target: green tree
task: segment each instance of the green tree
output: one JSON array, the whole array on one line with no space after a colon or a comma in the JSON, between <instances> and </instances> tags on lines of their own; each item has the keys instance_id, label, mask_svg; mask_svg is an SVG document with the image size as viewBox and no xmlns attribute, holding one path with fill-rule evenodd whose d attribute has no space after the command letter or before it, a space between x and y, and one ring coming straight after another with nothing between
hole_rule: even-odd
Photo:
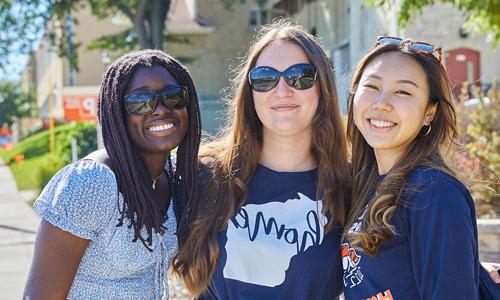
<instances>
[{"instance_id":1,"label":"green tree","mask_svg":"<svg viewBox=\"0 0 500 300\"><path fill-rule=\"evenodd\" d=\"M34 48L35 42L40 36L49 20L52 27L48 36L61 57L66 57L73 68L78 69L75 49L80 45L70 42L67 25L71 18L71 11L77 10L86 5L90 7L93 15L101 19L107 18L116 14L120 14L126 17L132 25L124 31L114 35L103 36L99 38L90 45L90 49L106 49L114 51L128 51L139 48L153 48L164 49L166 45L166 20L171 4L171 0L24 0L20 1L6 0L0 0L0 68L4 70L11 59L10 53L29 54ZM220 0L228 9L234 4L246 2L245 0Z\"/></svg>"},{"instance_id":2,"label":"green tree","mask_svg":"<svg viewBox=\"0 0 500 300\"><path fill-rule=\"evenodd\" d=\"M31 93L26 93L22 92L20 86L19 82L11 81L4 81L0 83L0 125L7 121L10 125L13 117L19 118L33 115L35 106L34 102L34 98Z\"/></svg>"},{"instance_id":3,"label":"green tree","mask_svg":"<svg viewBox=\"0 0 500 300\"><path fill-rule=\"evenodd\" d=\"M380 6L385 4L398 5L399 15L398 25L403 27L409 23L423 8L423 7L437 3L450 3L454 5L458 8L463 11L467 19L465 25L465 29L472 33L476 33L488 35L492 34L495 46L500 43L500 1L496 0L416 0L367 0L366 5L371 6Z\"/></svg>"}]
</instances>

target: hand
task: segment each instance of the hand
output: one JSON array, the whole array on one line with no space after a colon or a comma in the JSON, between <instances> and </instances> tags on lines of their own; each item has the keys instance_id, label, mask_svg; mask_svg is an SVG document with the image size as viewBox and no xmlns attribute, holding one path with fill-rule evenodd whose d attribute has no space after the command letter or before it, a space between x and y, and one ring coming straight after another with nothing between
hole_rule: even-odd
<instances>
[{"instance_id":1,"label":"hand","mask_svg":"<svg viewBox=\"0 0 500 300\"><path fill-rule=\"evenodd\" d=\"M487 270L492 280L497 284L499 284L500 282L500 264L494 263L485 262L481 262L482 266Z\"/></svg>"}]
</instances>

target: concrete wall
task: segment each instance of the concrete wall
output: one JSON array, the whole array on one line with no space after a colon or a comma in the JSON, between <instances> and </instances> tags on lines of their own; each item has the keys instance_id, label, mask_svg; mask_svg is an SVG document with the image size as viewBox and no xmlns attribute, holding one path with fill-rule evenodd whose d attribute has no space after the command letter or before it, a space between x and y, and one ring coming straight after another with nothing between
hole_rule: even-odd
<instances>
[{"instance_id":1,"label":"concrete wall","mask_svg":"<svg viewBox=\"0 0 500 300\"><path fill-rule=\"evenodd\" d=\"M73 14L75 20L73 41L81 44L77 51L79 66L79 70L75 75L75 85L83 86L96 85L100 84L105 67L102 61L102 50L88 50L87 47L91 42L100 37L118 33L123 31L130 26L126 19L116 19L108 18L100 20L93 16L88 5L83 8L81 8ZM69 86L68 75L69 66L65 60L64 71L64 84Z\"/></svg>"},{"instance_id":2,"label":"concrete wall","mask_svg":"<svg viewBox=\"0 0 500 300\"><path fill-rule=\"evenodd\" d=\"M225 117L224 106L220 99L227 97L230 80L233 75L232 71L240 64L241 59L245 54L255 29L249 26L249 13L252 8L257 8L255 1L251 0L241 5L234 5L231 10L225 9L221 1L215 0L198 0L198 14L213 27L213 32L207 34L176 36L181 39L185 38L189 40L189 44L171 43L167 46L168 52L175 56L184 56L193 60L186 63L195 82L200 98L200 106L202 114L202 122L203 130L213 134L224 125Z\"/></svg>"},{"instance_id":3,"label":"concrete wall","mask_svg":"<svg viewBox=\"0 0 500 300\"><path fill-rule=\"evenodd\" d=\"M175 56L186 56L194 59L186 64L189 69L197 86L201 98L209 99L213 100L218 99L223 95L222 90L229 86L229 80L231 76L231 70L235 68L240 62L240 58L246 53L250 41L253 35L253 28L248 26L250 9L256 6L254 1L246 1L246 4L240 5L234 5L231 10L224 9L222 2L217 0L198 0L198 13L202 18L206 20L213 29L212 33L201 35L177 36L180 38L188 38L189 44L170 43L168 46L168 52Z\"/></svg>"},{"instance_id":4,"label":"concrete wall","mask_svg":"<svg viewBox=\"0 0 500 300\"><path fill-rule=\"evenodd\" d=\"M479 243L480 259L481 261L492 262L500 263L500 219L479 219L478 222Z\"/></svg>"}]
</instances>

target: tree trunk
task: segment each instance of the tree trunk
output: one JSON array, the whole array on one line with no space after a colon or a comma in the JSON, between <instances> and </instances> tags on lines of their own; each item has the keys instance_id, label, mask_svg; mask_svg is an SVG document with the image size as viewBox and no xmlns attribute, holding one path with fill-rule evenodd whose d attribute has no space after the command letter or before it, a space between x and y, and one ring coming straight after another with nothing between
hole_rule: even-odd
<instances>
[{"instance_id":1,"label":"tree trunk","mask_svg":"<svg viewBox=\"0 0 500 300\"><path fill-rule=\"evenodd\" d=\"M151 6L149 15L150 35L150 39L152 46L158 49L164 49L167 47L164 44L165 23L169 9L170 9L171 0L151 0Z\"/></svg>"},{"instance_id":2,"label":"tree trunk","mask_svg":"<svg viewBox=\"0 0 500 300\"><path fill-rule=\"evenodd\" d=\"M148 37L146 26L146 12L147 8L150 3L150 0L140 0L137 5L137 11L134 20L134 28L137 34L138 38L139 45L141 49L147 49L152 47L151 42Z\"/></svg>"}]
</instances>

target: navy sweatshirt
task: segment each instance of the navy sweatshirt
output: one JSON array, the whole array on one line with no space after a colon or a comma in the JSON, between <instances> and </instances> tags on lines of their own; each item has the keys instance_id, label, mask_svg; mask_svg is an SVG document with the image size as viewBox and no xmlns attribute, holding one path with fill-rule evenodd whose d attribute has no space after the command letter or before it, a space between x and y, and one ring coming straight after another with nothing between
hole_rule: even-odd
<instances>
[{"instance_id":1,"label":"navy sweatshirt","mask_svg":"<svg viewBox=\"0 0 500 300\"><path fill-rule=\"evenodd\" d=\"M463 184L453 177L433 169L419 168L412 172L405 188L405 193L391 221L395 228L397 234L373 256L369 256L360 251L353 249L346 239L342 245L342 255L344 274L344 291L346 298L355 300L364 299L376 300L407 299L455 299L473 300L478 298L479 271L477 229L474 205L469 192ZM361 225L366 210L350 230L350 232L357 231Z\"/></svg>"}]
</instances>

